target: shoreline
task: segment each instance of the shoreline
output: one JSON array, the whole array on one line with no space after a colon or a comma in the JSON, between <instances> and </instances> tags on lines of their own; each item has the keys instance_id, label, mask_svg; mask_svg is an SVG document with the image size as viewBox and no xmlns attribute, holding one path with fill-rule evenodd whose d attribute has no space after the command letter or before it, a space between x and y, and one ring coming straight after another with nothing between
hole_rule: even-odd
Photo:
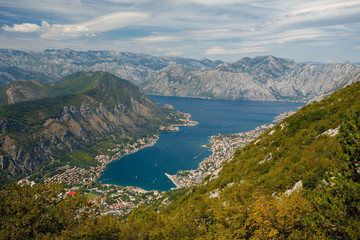
<instances>
[{"instance_id":1,"label":"shoreline","mask_svg":"<svg viewBox=\"0 0 360 240\"><path fill-rule=\"evenodd\" d=\"M179 127L184 126L195 126L199 123L190 119L192 114L188 113L180 113L183 115L178 119L181 123L169 125L170 126L159 126L160 133L147 137L136 140L130 143L124 144L118 144L116 148L110 149L106 149L107 152L115 152L111 157L109 154L104 154L98 155L94 158L101 164L99 166L91 167L88 169L81 168L76 166L72 168L68 165L61 167L65 171L59 174L44 179L44 183L47 184L54 182L68 186L79 186L86 187L97 181L102 184L99 180L102 174L106 169L108 164L114 161L120 160L122 158L126 156L137 152L147 147L154 146L159 139L161 132L171 132L180 131ZM123 187L133 187L131 186L120 186ZM115 184L111 185L119 186Z\"/></svg>"}]
</instances>

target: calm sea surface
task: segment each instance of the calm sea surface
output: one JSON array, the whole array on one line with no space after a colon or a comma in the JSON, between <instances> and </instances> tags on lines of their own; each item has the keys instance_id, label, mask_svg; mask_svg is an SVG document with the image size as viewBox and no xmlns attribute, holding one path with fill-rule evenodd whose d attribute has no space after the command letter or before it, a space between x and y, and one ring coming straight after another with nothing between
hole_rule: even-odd
<instances>
[{"instance_id":1,"label":"calm sea surface","mask_svg":"<svg viewBox=\"0 0 360 240\"><path fill-rule=\"evenodd\" d=\"M211 155L209 150L200 146L209 143L210 136L222 133L233 133L244 132L252 130L257 126L272 122L275 117L281 113L286 111L295 110L305 104L297 103L271 102L262 102L223 100L214 100L186 98L155 96L150 96L155 102L171 104L178 110L192 114L191 120L199 121L198 126L180 127L180 132L162 133L159 140L154 146L143 149L133 154L124 157L119 160L110 163L100 179L101 183L109 183L124 186L129 186L140 187L147 190L155 190L166 191L176 186L164 175L165 172L169 174L175 174L180 170L196 169L202 160Z\"/></svg>"}]
</instances>

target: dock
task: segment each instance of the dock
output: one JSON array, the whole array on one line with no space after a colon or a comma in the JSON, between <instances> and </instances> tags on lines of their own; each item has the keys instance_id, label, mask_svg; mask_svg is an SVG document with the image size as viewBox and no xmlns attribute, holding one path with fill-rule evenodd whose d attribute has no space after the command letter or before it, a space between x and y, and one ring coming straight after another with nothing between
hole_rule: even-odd
<instances>
[{"instance_id":1,"label":"dock","mask_svg":"<svg viewBox=\"0 0 360 240\"><path fill-rule=\"evenodd\" d=\"M165 174L174 184L177 188L181 188L182 186L182 184L177 181L175 177L169 174L165 173Z\"/></svg>"}]
</instances>

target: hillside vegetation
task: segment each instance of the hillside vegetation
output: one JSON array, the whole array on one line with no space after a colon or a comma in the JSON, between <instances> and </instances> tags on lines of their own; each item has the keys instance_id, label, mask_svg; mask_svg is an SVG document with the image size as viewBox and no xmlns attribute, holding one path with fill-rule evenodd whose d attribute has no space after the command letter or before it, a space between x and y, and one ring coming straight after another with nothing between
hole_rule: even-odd
<instances>
[{"instance_id":1,"label":"hillside vegetation","mask_svg":"<svg viewBox=\"0 0 360 240\"><path fill-rule=\"evenodd\" d=\"M265 133L246 147L237 151L232 159L226 162L218 173L208 177L200 186L169 191L163 198L156 201L150 206L141 206L125 219L120 221L112 217L98 216L95 211L91 217L78 209L88 209L78 198L66 198L75 205L61 204L62 200L55 200L51 203L38 204L30 211L19 199L37 203L39 199L45 202L39 192L62 192L56 186L44 187L40 185L34 189L13 187L1 192L2 199L0 209L3 228L0 232L1 236L19 238L24 237L78 239L360 239L360 175L359 170L360 148L360 83L356 83L319 102L304 107L296 113ZM10 202L16 202L13 208L8 208ZM80 217L69 214L76 212ZM15 235L19 231L25 235Z\"/></svg>"}]
</instances>

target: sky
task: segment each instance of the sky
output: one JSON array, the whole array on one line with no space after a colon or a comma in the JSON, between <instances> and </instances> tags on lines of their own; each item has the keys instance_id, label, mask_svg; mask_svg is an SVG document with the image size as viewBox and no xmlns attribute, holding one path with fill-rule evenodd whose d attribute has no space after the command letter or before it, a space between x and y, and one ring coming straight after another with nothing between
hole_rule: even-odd
<instances>
[{"instance_id":1,"label":"sky","mask_svg":"<svg viewBox=\"0 0 360 240\"><path fill-rule=\"evenodd\" d=\"M79 51L96 50L106 50L142 53L160 56L173 56L200 59L205 58L233 62L243 57L270 55L291 59L301 62L311 61L316 62L331 63L348 61L353 62L360 62L360 0L0 0L0 47L30 51L41 51L47 49L59 49L68 48Z\"/></svg>"}]
</instances>

